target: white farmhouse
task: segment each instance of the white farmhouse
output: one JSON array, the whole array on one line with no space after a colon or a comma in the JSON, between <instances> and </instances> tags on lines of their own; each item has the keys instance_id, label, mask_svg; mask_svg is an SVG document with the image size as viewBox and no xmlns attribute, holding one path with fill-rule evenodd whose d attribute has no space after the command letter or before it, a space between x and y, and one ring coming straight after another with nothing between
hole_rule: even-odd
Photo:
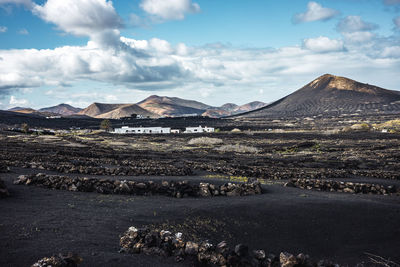
<instances>
[{"instance_id":1,"label":"white farmhouse","mask_svg":"<svg viewBox=\"0 0 400 267\"><path fill-rule=\"evenodd\" d=\"M115 128L113 133L124 134L167 134L171 133L171 128L167 127L134 127L124 126L120 128Z\"/></svg>"},{"instance_id":2,"label":"white farmhouse","mask_svg":"<svg viewBox=\"0 0 400 267\"><path fill-rule=\"evenodd\" d=\"M205 126L206 127L199 126L197 127L186 127L186 131L185 129L184 133L206 133L204 132L211 133L215 131L215 129L214 128Z\"/></svg>"}]
</instances>

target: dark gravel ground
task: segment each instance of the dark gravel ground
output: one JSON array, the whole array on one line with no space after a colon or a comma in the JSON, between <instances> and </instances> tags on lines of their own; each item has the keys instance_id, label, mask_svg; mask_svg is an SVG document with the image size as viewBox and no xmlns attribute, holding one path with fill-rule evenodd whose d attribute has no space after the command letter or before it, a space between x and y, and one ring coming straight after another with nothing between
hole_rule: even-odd
<instances>
[{"instance_id":1,"label":"dark gravel ground","mask_svg":"<svg viewBox=\"0 0 400 267\"><path fill-rule=\"evenodd\" d=\"M84 260L82 266L181 266L192 265L187 261L176 263L173 258L166 259L156 256L119 254L119 236L131 226L139 226L168 224L170 230L183 230L188 237L196 239L207 238L214 242L226 240L232 244L242 243L248 244L251 249L264 249L269 253L277 254L282 251L294 253L304 252L316 259L328 259L346 265L352 266L367 259L365 252L373 253L400 263L400 229L398 223L400 219L400 198L395 196L356 195L341 193L329 193L283 187L279 184L264 186L265 194L245 197L237 197L191 198L179 199L157 196L147 196L103 195L95 193L72 192L53 190L35 187L13 185L11 181L19 175L34 172L30 169L12 168L12 172L0 174L12 196L0 200L0 266L29 266L42 257L72 251L77 252ZM151 180L170 179L208 180L198 175L191 177L151 177ZM132 179L145 179L136 176Z\"/></svg>"}]
</instances>

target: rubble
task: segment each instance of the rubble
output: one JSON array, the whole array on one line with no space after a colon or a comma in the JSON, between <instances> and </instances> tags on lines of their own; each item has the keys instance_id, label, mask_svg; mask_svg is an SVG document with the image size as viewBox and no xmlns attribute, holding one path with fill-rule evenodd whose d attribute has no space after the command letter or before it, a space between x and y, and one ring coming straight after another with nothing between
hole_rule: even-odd
<instances>
[{"instance_id":1,"label":"rubble","mask_svg":"<svg viewBox=\"0 0 400 267\"><path fill-rule=\"evenodd\" d=\"M32 265L31 267L76 267L82 262L82 258L77 255L72 253L68 253L67 255L60 254L56 256L47 257L43 258Z\"/></svg>"},{"instance_id":2,"label":"rubble","mask_svg":"<svg viewBox=\"0 0 400 267\"><path fill-rule=\"evenodd\" d=\"M121 252L136 254L142 253L167 257L175 257L176 261L181 261L187 258L198 262L203 266L216 266L237 267L241 266L256 267L278 266L283 267L292 267L296 266L309 267L319 266L320 267L336 267L340 266L327 261L311 262L309 256L301 253L296 256L286 252L280 253L279 257L272 254L266 255L265 250L254 250L250 253L247 245L239 244L233 247L229 246L225 240L215 246L208 241L197 242L183 240L181 232L175 235L168 231L164 230L151 230L148 228L138 228L131 226L123 235L120 239Z\"/></svg>"},{"instance_id":3,"label":"rubble","mask_svg":"<svg viewBox=\"0 0 400 267\"><path fill-rule=\"evenodd\" d=\"M82 177L70 177L55 175L48 175L43 173L39 173L35 175L20 175L14 182L14 184L21 185L34 185L53 189L86 192L96 192L104 194L119 194L142 195L164 195L177 198L190 197L234 196L243 196L261 194L262 190L260 182L254 179L246 183L227 183L220 186L208 183L201 183L198 185L193 185L186 181L164 181L160 183L156 183L152 181L113 180L107 179L101 179Z\"/></svg>"},{"instance_id":4,"label":"rubble","mask_svg":"<svg viewBox=\"0 0 400 267\"><path fill-rule=\"evenodd\" d=\"M400 188L398 188L394 185L383 185L367 183L358 183L338 181L331 180L309 179L292 179L284 185L290 187L296 187L304 189L313 190L325 191L332 192L340 192L356 194L366 194L389 195L400 195Z\"/></svg>"},{"instance_id":5,"label":"rubble","mask_svg":"<svg viewBox=\"0 0 400 267\"><path fill-rule=\"evenodd\" d=\"M8 191L3 180L1 178L0 181L0 198L9 196L9 192Z\"/></svg>"}]
</instances>

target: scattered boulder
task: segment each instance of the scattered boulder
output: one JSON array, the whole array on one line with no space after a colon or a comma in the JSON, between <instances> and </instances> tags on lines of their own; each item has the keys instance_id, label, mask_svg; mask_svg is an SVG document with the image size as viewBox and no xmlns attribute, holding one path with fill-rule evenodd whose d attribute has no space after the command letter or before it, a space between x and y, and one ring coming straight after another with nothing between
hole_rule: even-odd
<instances>
[{"instance_id":1,"label":"scattered boulder","mask_svg":"<svg viewBox=\"0 0 400 267\"><path fill-rule=\"evenodd\" d=\"M297 258L293 255L289 253L285 252L281 252L280 255L280 261L281 267L295 267L293 266L297 265Z\"/></svg>"},{"instance_id":2,"label":"scattered boulder","mask_svg":"<svg viewBox=\"0 0 400 267\"><path fill-rule=\"evenodd\" d=\"M82 258L77 255L72 253L68 253L67 255L60 254L56 256L46 257L33 264L32 267L75 267L82 262Z\"/></svg>"}]
</instances>

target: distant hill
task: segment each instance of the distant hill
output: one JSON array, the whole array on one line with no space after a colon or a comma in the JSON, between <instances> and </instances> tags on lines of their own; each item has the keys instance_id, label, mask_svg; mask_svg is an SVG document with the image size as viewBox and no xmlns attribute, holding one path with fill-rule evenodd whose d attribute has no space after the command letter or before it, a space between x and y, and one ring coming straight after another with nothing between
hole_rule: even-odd
<instances>
[{"instance_id":1,"label":"distant hill","mask_svg":"<svg viewBox=\"0 0 400 267\"><path fill-rule=\"evenodd\" d=\"M61 115L65 115L66 116L75 114L82 110L82 109L74 107L70 105L66 104L58 104L60 105L44 108L37 110L40 112L48 112Z\"/></svg>"},{"instance_id":2,"label":"distant hill","mask_svg":"<svg viewBox=\"0 0 400 267\"><path fill-rule=\"evenodd\" d=\"M48 107L37 110L29 108L16 107L9 110L9 111L46 116L60 115L64 117L87 117L96 118L119 119L125 117L129 117L133 114L141 115L145 117L157 118L158 117L174 117L194 115L199 116L205 116L217 118L250 111L267 104L257 101L240 106L233 103L227 103L219 107L214 107L197 101L171 97L153 95L135 104L130 103L126 104L113 104L99 103L95 102L84 109L77 108L66 104L60 104L56 106Z\"/></svg>"},{"instance_id":3,"label":"distant hill","mask_svg":"<svg viewBox=\"0 0 400 267\"><path fill-rule=\"evenodd\" d=\"M230 103L225 104L220 107L213 108L206 111L201 115L206 116L213 117L215 118L229 116L242 113L247 112L263 107L268 104L259 101L255 101L240 106Z\"/></svg>"},{"instance_id":4,"label":"distant hill","mask_svg":"<svg viewBox=\"0 0 400 267\"><path fill-rule=\"evenodd\" d=\"M239 106L233 103L227 103L223 105L219 108L222 110L229 111L233 111L239 108Z\"/></svg>"},{"instance_id":5,"label":"distant hill","mask_svg":"<svg viewBox=\"0 0 400 267\"><path fill-rule=\"evenodd\" d=\"M21 113L28 114L37 112L37 111L31 108L19 107L15 107L7 110L9 111Z\"/></svg>"},{"instance_id":6,"label":"distant hill","mask_svg":"<svg viewBox=\"0 0 400 267\"><path fill-rule=\"evenodd\" d=\"M184 115L193 114L201 115L207 109L211 108L211 106L205 104L200 102L191 100L187 100L175 97L170 97L153 95L137 103L141 107L153 113L157 114L161 116L180 116Z\"/></svg>"},{"instance_id":7,"label":"distant hill","mask_svg":"<svg viewBox=\"0 0 400 267\"><path fill-rule=\"evenodd\" d=\"M362 83L343 77L325 74L306 85L300 89L289 95L262 108L236 116L240 118L256 118L271 117L294 116L304 117L305 116L332 115L347 114L370 114L391 113L400 112L400 92L386 89L371 85Z\"/></svg>"},{"instance_id":8,"label":"distant hill","mask_svg":"<svg viewBox=\"0 0 400 267\"><path fill-rule=\"evenodd\" d=\"M247 112L250 111L261 108L267 105L268 104L260 101L255 101L239 106L235 109L234 108L234 112L239 113Z\"/></svg>"},{"instance_id":9,"label":"distant hill","mask_svg":"<svg viewBox=\"0 0 400 267\"><path fill-rule=\"evenodd\" d=\"M128 117L134 114L145 116L153 117L157 117L157 115L144 109L139 106L135 104L110 104L98 103L94 103L77 113L79 115L84 115L96 118L100 118L117 119L124 117Z\"/></svg>"}]
</instances>

